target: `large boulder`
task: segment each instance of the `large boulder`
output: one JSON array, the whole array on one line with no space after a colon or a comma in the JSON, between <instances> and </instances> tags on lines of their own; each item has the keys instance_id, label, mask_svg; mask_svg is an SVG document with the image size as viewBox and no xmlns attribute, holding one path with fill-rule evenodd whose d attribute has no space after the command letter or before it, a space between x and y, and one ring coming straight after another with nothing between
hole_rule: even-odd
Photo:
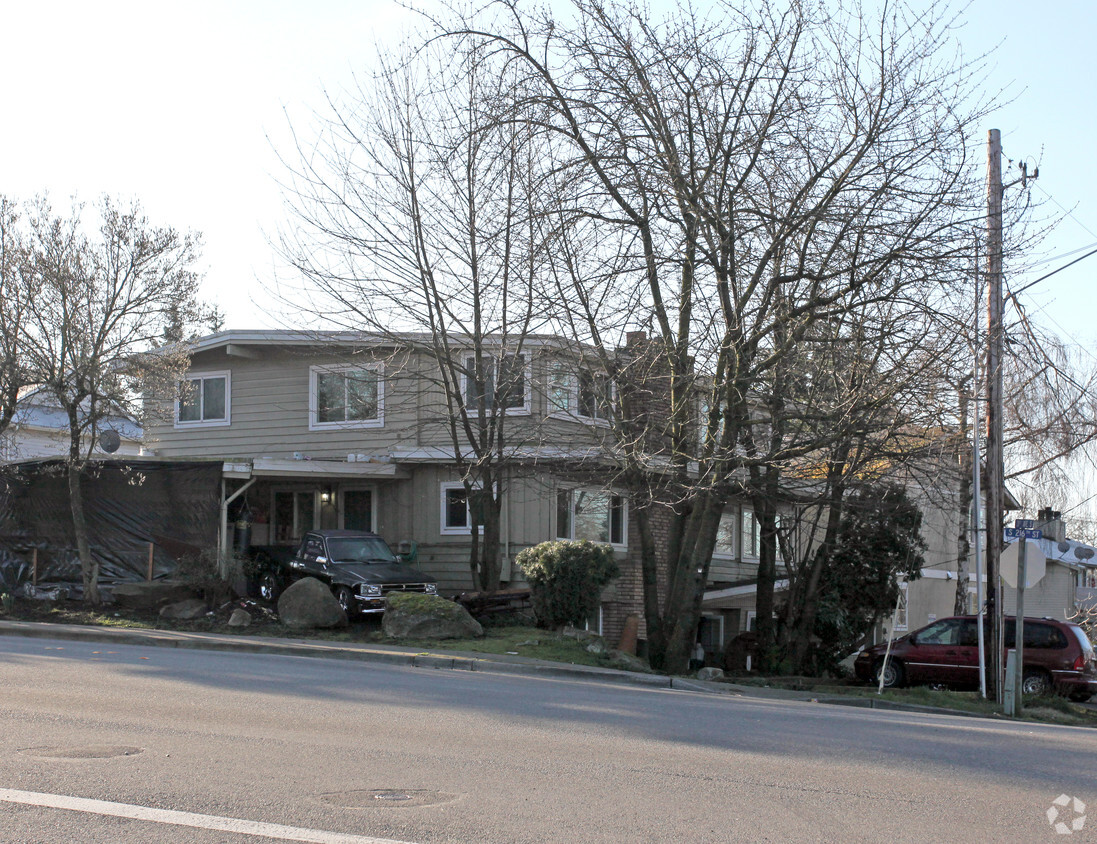
<instances>
[{"instance_id":1,"label":"large boulder","mask_svg":"<svg viewBox=\"0 0 1097 844\"><path fill-rule=\"evenodd\" d=\"M159 612L160 617L166 619L193 620L205 616L209 611L209 607L205 599L195 598L190 598L182 601L165 605Z\"/></svg>"},{"instance_id":2,"label":"large boulder","mask_svg":"<svg viewBox=\"0 0 1097 844\"><path fill-rule=\"evenodd\" d=\"M279 618L285 626L295 629L309 629L343 627L349 623L345 613L328 587L316 578L304 578L290 585L279 597L277 607Z\"/></svg>"},{"instance_id":3,"label":"large boulder","mask_svg":"<svg viewBox=\"0 0 1097 844\"><path fill-rule=\"evenodd\" d=\"M634 655L617 650L613 650L609 652L610 666L621 670L652 674L650 673L654 673L646 661Z\"/></svg>"},{"instance_id":4,"label":"large boulder","mask_svg":"<svg viewBox=\"0 0 1097 844\"><path fill-rule=\"evenodd\" d=\"M164 605L198 597L198 591L191 585L177 581L161 580L121 583L114 585L111 590L114 602L120 607L148 610L156 609Z\"/></svg>"},{"instance_id":5,"label":"large boulder","mask_svg":"<svg viewBox=\"0 0 1097 844\"><path fill-rule=\"evenodd\" d=\"M388 638L445 639L478 638L483 636L483 628L461 605L438 596L415 594L397 594L386 597L386 607L382 621L382 630Z\"/></svg>"}]
</instances>

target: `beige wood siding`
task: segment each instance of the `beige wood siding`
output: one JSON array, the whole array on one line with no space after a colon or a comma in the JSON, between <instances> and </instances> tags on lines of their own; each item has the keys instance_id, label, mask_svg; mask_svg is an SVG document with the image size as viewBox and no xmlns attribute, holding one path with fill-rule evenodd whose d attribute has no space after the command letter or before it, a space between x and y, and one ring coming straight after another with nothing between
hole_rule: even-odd
<instances>
[{"instance_id":1,"label":"beige wood siding","mask_svg":"<svg viewBox=\"0 0 1097 844\"><path fill-rule=\"evenodd\" d=\"M1064 621L1073 608L1073 572L1065 566L1054 564L1049 561L1045 576L1037 583L1025 589L1024 604L1025 617L1050 617ZM1016 614L1017 596L1016 588L1004 586L1003 603L1004 610L1007 615Z\"/></svg>"}]
</instances>

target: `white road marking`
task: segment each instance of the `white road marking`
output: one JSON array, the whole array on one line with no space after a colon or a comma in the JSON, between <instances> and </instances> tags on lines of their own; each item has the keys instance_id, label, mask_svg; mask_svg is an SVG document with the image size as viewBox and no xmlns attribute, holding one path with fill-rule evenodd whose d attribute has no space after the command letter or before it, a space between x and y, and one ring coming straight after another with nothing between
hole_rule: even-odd
<instances>
[{"instance_id":1,"label":"white road marking","mask_svg":"<svg viewBox=\"0 0 1097 844\"><path fill-rule=\"evenodd\" d=\"M0 788L0 802L6 802L140 820L158 823L229 832L289 841L312 842L316 844L413 844L408 842L310 829L224 817L162 809L83 798Z\"/></svg>"}]
</instances>

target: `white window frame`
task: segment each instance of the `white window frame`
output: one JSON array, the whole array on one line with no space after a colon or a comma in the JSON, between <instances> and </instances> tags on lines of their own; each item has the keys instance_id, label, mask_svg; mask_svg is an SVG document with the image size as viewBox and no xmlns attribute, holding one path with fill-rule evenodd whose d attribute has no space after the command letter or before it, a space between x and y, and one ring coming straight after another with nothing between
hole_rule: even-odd
<instances>
[{"instance_id":1,"label":"white window frame","mask_svg":"<svg viewBox=\"0 0 1097 844\"><path fill-rule=\"evenodd\" d=\"M384 368L382 363L359 364L317 365L309 366L309 430L314 431L378 428L384 426ZM319 409L319 375L342 374L360 371L374 372L377 379L377 406L376 417L371 419L324 422L318 421Z\"/></svg>"},{"instance_id":2,"label":"white window frame","mask_svg":"<svg viewBox=\"0 0 1097 844\"><path fill-rule=\"evenodd\" d=\"M626 496L616 491L579 486L577 487L557 487L555 500L558 504L560 494L564 493L568 495L569 518L568 535L563 536L558 522L555 526L556 539L575 540L575 493L584 492L592 494L619 498L621 509L621 542L612 542L612 521L607 527L607 532L610 537L610 541L605 543L616 549L627 550L628 530L628 500ZM554 506L554 515L558 508Z\"/></svg>"},{"instance_id":3,"label":"white window frame","mask_svg":"<svg viewBox=\"0 0 1097 844\"><path fill-rule=\"evenodd\" d=\"M908 581L903 581L898 584L900 592L902 593L902 600L899 602L898 611L893 614L894 621L893 632L906 632L909 628ZM887 622L892 619L885 619L885 627Z\"/></svg>"},{"instance_id":4,"label":"white window frame","mask_svg":"<svg viewBox=\"0 0 1097 844\"><path fill-rule=\"evenodd\" d=\"M447 526L448 508L448 491L456 489L466 492L464 482L456 482L443 482L440 486L440 535L462 535L471 536L472 530L472 521L470 502L466 496L466 526ZM473 491L478 491L482 489L481 485L477 483L472 486ZM483 525L478 525L478 534L483 534Z\"/></svg>"},{"instance_id":5,"label":"white window frame","mask_svg":"<svg viewBox=\"0 0 1097 844\"><path fill-rule=\"evenodd\" d=\"M550 366L548 374L548 416L579 421L589 425L607 427L611 426L611 419L607 417L584 415L580 409L580 387L582 375L586 374L595 379L605 379L607 383L609 408L607 413L612 414L612 409L617 399L617 386L608 374L580 365L573 367L562 361L554 361ZM561 388L566 390L567 407L561 407L554 399L554 393Z\"/></svg>"},{"instance_id":6,"label":"white window frame","mask_svg":"<svg viewBox=\"0 0 1097 844\"><path fill-rule=\"evenodd\" d=\"M573 418L577 399L577 378L573 370L565 361L554 360L549 363L547 375L547 392L548 416ZM563 399L563 407L557 400L558 396Z\"/></svg>"},{"instance_id":7,"label":"white window frame","mask_svg":"<svg viewBox=\"0 0 1097 844\"><path fill-rule=\"evenodd\" d=\"M714 546L712 558L722 560L736 560L741 544L741 526L739 514L737 510L730 510L722 513L720 519L721 527L724 527L726 522L730 522L732 541L732 547L730 551L725 551L719 550L718 546Z\"/></svg>"},{"instance_id":8,"label":"white window frame","mask_svg":"<svg viewBox=\"0 0 1097 844\"><path fill-rule=\"evenodd\" d=\"M701 617L709 624L717 628L716 640L718 645L713 649L713 653L719 653L726 647L725 636L725 620L723 614L717 613L702 613Z\"/></svg>"},{"instance_id":9,"label":"white window frame","mask_svg":"<svg viewBox=\"0 0 1097 844\"><path fill-rule=\"evenodd\" d=\"M760 525L756 514L751 507L741 507L740 510L738 539L740 555L740 559L754 561L760 558ZM745 522L749 513L752 526L752 550L757 552L748 554L748 548L744 541L745 529Z\"/></svg>"},{"instance_id":10,"label":"white window frame","mask_svg":"<svg viewBox=\"0 0 1097 844\"><path fill-rule=\"evenodd\" d=\"M532 403L531 357L527 351L511 353L486 352L482 354L484 365L492 367L492 389L495 389L499 374L499 365L502 358L520 356L524 358L523 369L523 403L520 407L503 408L503 415L511 416L530 415ZM469 394L469 361L475 361L475 351L463 352L460 379L460 397L468 415L474 417L479 416L479 407L468 402ZM487 407L489 414L493 412L493 408Z\"/></svg>"},{"instance_id":11,"label":"white window frame","mask_svg":"<svg viewBox=\"0 0 1097 844\"><path fill-rule=\"evenodd\" d=\"M174 427L178 429L194 428L222 427L231 425L231 371L227 370L217 371L189 372L180 380L184 382L199 382L197 389L197 394L202 401L204 396L202 382L207 379L224 378L225 386L225 414L223 419L217 419L209 420L203 419L184 421L180 419L180 397L176 397L174 403Z\"/></svg>"}]
</instances>

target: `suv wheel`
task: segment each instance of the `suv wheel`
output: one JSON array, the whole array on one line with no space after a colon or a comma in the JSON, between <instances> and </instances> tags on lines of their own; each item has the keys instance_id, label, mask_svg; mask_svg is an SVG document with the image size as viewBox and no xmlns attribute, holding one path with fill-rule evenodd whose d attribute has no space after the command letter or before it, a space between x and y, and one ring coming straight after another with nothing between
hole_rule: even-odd
<instances>
[{"instance_id":1,"label":"suv wheel","mask_svg":"<svg viewBox=\"0 0 1097 844\"><path fill-rule=\"evenodd\" d=\"M1051 677L1043 670L1030 668L1025 670L1022 682L1022 694L1029 695L1039 696L1048 694L1051 690L1052 684Z\"/></svg>"},{"instance_id":2,"label":"suv wheel","mask_svg":"<svg viewBox=\"0 0 1097 844\"><path fill-rule=\"evenodd\" d=\"M876 665L874 671L874 680L879 685L881 677L881 671L883 671L883 688L894 688L902 685L904 678L904 670L901 662L894 659L887 659L886 668L882 659Z\"/></svg>"}]
</instances>

